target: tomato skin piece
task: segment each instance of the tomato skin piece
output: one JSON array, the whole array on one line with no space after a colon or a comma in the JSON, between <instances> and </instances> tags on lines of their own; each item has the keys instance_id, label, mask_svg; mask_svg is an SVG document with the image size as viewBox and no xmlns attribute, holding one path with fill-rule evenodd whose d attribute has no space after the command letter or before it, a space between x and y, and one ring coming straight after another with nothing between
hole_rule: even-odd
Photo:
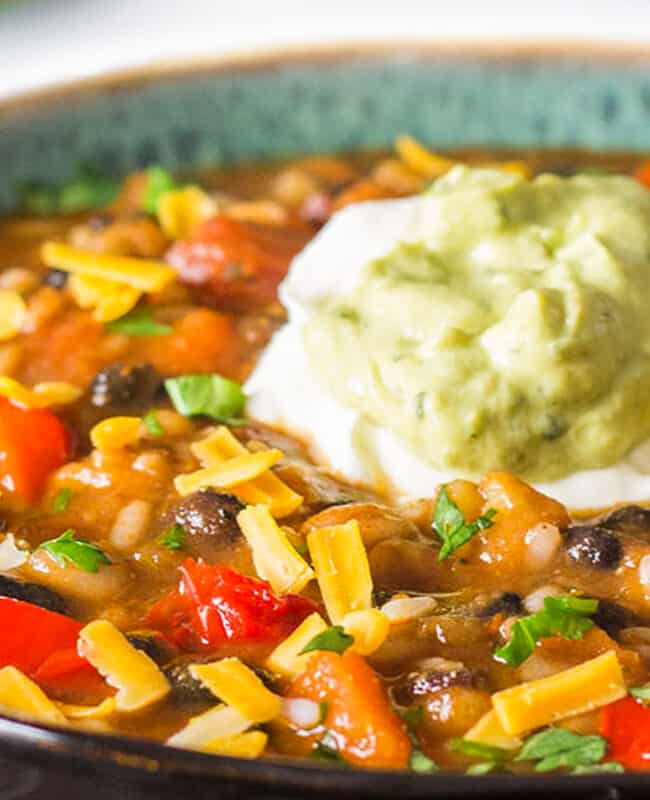
<instances>
[{"instance_id":1,"label":"tomato skin piece","mask_svg":"<svg viewBox=\"0 0 650 800\"><path fill-rule=\"evenodd\" d=\"M4 490L13 493L30 502L34 501L42 490L50 473L64 464L68 460L70 448L70 440L66 430L58 418L51 412L45 409L24 409L12 403L4 397L0 397L0 485Z\"/></svg>"},{"instance_id":2,"label":"tomato skin piece","mask_svg":"<svg viewBox=\"0 0 650 800\"><path fill-rule=\"evenodd\" d=\"M77 638L83 626L76 621L62 614L47 610L33 604L11 598L0 597L0 667L13 666L44 686L53 687L74 682L76 676L99 680L99 675L87 660L77 654Z\"/></svg>"},{"instance_id":3,"label":"tomato skin piece","mask_svg":"<svg viewBox=\"0 0 650 800\"><path fill-rule=\"evenodd\" d=\"M292 258L305 246L313 234L307 227L295 225L277 225L242 222L220 215L204 223L191 241L176 242L167 255L167 260L177 271L183 283L201 289L203 303L207 295L219 308L244 310L268 305L277 299L277 287L285 276Z\"/></svg>"},{"instance_id":4,"label":"tomato skin piece","mask_svg":"<svg viewBox=\"0 0 650 800\"><path fill-rule=\"evenodd\" d=\"M650 159L641 163L637 169L634 175L637 181L643 185L646 189L650 189Z\"/></svg>"},{"instance_id":5,"label":"tomato skin piece","mask_svg":"<svg viewBox=\"0 0 650 800\"><path fill-rule=\"evenodd\" d=\"M629 696L604 707L600 713L600 734L608 739L609 745L608 760L613 760L618 762L628 769L646 771L650 770L650 708L633 697Z\"/></svg>"},{"instance_id":6,"label":"tomato skin piece","mask_svg":"<svg viewBox=\"0 0 650 800\"><path fill-rule=\"evenodd\" d=\"M162 598L149 613L145 621L147 625L159 631L173 644L181 650L192 652L208 650L212 652L229 643L260 643L272 645L284 638L318 607L312 602L298 595L275 596L267 582L251 578L229 567L209 565L200 560L187 559L180 568L181 576L179 588Z\"/></svg>"},{"instance_id":7,"label":"tomato skin piece","mask_svg":"<svg viewBox=\"0 0 650 800\"><path fill-rule=\"evenodd\" d=\"M332 652L318 652L310 659L307 669L294 680L289 688L288 695L327 703L327 714L322 726L336 742L338 751L350 763L371 768L385 768L402 769L407 768L411 751L411 744L404 723L391 708L387 694L379 679L363 657L349 650L342 655Z\"/></svg>"}]
</instances>

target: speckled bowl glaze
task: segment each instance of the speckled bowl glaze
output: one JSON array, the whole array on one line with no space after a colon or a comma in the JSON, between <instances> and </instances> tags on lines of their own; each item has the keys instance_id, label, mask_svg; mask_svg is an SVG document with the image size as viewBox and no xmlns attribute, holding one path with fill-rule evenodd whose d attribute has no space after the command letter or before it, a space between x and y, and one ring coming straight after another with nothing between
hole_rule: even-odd
<instances>
[{"instance_id":1,"label":"speckled bowl glaze","mask_svg":"<svg viewBox=\"0 0 650 800\"><path fill-rule=\"evenodd\" d=\"M409 132L438 146L491 145L650 149L650 54L603 51L532 48L432 48L406 46L283 54L119 75L0 106L0 210L12 207L15 183L29 179L60 181L69 176L81 161L121 173L156 161L172 169L221 164L248 158L388 145L398 133Z\"/></svg>"},{"instance_id":2,"label":"speckled bowl glaze","mask_svg":"<svg viewBox=\"0 0 650 800\"><path fill-rule=\"evenodd\" d=\"M59 181L69 176L80 162L94 163L120 173L152 162L185 169L251 158L389 145L398 133L409 132L438 146L536 146L650 150L650 54L551 48L451 48L400 46L258 56L221 63L162 68L146 73L126 74L17 99L0 107L0 210L13 207L15 183L29 179ZM511 797L609 799L647 797L650 778L641 774L588 776L420 775L321 768L309 763L247 761L169 749L159 743L57 730L0 718L0 800L93 796L93 800L190 797L194 800L236 798L420 798Z\"/></svg>"}]
</instances>

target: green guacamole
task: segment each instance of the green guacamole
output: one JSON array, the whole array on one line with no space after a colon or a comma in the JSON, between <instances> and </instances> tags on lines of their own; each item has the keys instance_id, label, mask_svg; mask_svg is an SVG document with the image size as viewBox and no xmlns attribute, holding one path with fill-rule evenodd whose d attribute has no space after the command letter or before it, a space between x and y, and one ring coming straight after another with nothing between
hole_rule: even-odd
<instances>
[{"instance_id":1,"label":"green guacamole","mask_svg":"<svg viewBox=\"0 0 650 800\"><path fill-rule=\"evenodd\" d=\"M432 467L476 474L492 468L513 470L533 480L552 480L570 472L613 464L650 434L650 192L626 177L582 175L567 179L545 174L532 181L498 171L457 167L417 201L417 234L365 268L356 290L322 303L305 327L305 343L310 363L321 380L341 403L358 411L363 420L392 430Z\"/></svg>"}]
</instances>

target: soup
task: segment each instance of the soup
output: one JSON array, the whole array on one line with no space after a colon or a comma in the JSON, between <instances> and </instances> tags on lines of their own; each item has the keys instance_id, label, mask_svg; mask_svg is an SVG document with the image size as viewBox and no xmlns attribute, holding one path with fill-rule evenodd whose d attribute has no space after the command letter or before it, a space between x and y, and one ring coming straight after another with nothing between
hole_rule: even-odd
<instances>
[{"instance_id":1,"label":"soup","mask_svg":"<svg viewBox=\"0 0 650 800\"><path fill-rule=\"evenodd\" d=\"M0 222L0 708L3 713L92 731L149 737L170 745L236 757L301 758L352 767L409 769L415 772L587 772L645 769L649 759L650 498L590 494L564 505L486 456L484 476L447 477L428 492L409 490L410 473L402 470L401 494L380 477L361 480L326 459L300 426L281 425L256 397L255 378L242 389L287 314L277 292L295 258L338 211L439 190L462 162L470 179L496 174L500 193L551 172L573 185L601 190L595 177L573 184L571 176L621 175L621 215L649 181L648 166L637 156L569 152L435 154L406 136L393 152L304 158L173 177L160 166L127 176L122 182L86 170L64 187L28 186L23 191L24 212ZM277 358L258 385L281 384L294 401L308 403L288 364ZM307 419L320 417L317 404L303 408Z\"/></svg>"}]
</instances>

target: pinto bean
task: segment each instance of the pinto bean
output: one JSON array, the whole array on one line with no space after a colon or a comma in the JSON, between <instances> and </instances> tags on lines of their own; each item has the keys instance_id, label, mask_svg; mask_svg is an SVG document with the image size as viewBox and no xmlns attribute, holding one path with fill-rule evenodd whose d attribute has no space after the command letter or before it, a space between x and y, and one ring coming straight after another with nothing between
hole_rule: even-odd
<instances>
[{"instance_id":1,"label":"pinto bean","mask_svg":"<svg viewBox=\"0 0 650 800\"><path fill-rule=\"evenodd\" d=\"M162 383L162 379L154 367L148 364L130 367L116 365L100 371L93 380L90 389L90 401L93 406L108 410L112 413L131 411L145 411L151 406Z\"/></svg>"},{"instance_id":2,"label":"pinto bean","mask_svg":"<svg viewBox=\"0 0 650 800\"><path fill-rule=\"evenodd\" d=\"M408 674L393 685L391 692L394 699L399 705L408 706L423 698L435 693L448 689L453 686L472 687L476 688L482 686L484 679L480 673L465 668L463 664L459 662L448 661L442 658L432 658L423 663L423 668Z\"/></svg>"},{"instance_id":3,"label":"pinto bean","mask_svg":"<svg viewBox=\"0 0 650 800\"><path fill-rule=\"evenodd\" d=\"M354 519L358 522L365 547L370 548L382 541L393 538L414 540L420 537L415 525L387 507L372 503L349 503L344 505L329 508L311 517L303 524L302 531L306 533L319 528L342 524Z\"/></svg>"},{"instance_id":4,"label":"pinto bean","mask_svg":"<svg viewBox=\"0 0 650 800\"><path fill-rule=\"evenodd\" d=\"M176 503L166 513L163 520L165 524L180 524L187 534L192 536L201 535L212 537L219 537L226 545L241 541L242 535L237 522L237 515L244 507L238 499L232 495L219 493L211 489L204 489L189 495Z\"/></svg>"}]
</instances>

